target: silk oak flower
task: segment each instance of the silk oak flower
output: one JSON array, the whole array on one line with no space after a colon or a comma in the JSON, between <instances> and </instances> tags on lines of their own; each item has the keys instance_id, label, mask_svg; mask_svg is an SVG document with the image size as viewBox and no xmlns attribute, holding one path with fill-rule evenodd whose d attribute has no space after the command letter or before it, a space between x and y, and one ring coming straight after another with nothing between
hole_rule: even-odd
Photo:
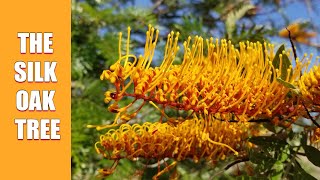
<instances>
[{"instance_id":1,"label":"silk oak flower","mask_svg":"<svg viewBox=\"0 0 320 180\"><path fill-rule=\"evenodd\" d=\"M319 65L317 66L313 66L309 72L302 75L297 84L301 92L303 98L306 102L307 104L320 106L320 67Z\"/></svg>"},{"instance_id":2,"label":"silk oak flower","mask_svg":"<svg viewBox=\"0 0 320 180\"><path fill-rule=\"evenodd\" d=\"M306 112L301 103L314 112L314 105L319 104L320 66L314 66L310 72L301 74L307 70L312 56L290 60L290 51L274 52L274 44L255 42L240 42L237 49L230 41L211 38L205 39L199 36L190 37L182 44L184 52L181 64L174 63L181 45L178 40L180 34L172 32L168 34L163 58L159 66L152 65L159 34L159 31L150 26L146 34L146 41L143 54L138 57L130 52L130 26L128 30L124 55L122 51L122 33L119 33L119 57L117 61L101 74L100 79L105 80L112 84L114 90L106 90L104 102L109 104L108 110L117 115L112 125L88 125L99 129L110 128L95 145L97 152L109 160L114 160L114 165L110 168L100 170L101 174L106 175L113 173L119 161L124 158L134 161L138 158L160 160L167 158L174 159L173 163L160 171L160 167L155 178L168 171L180 161L192 158L195 163L202 159L209 161L219 161L246 151L254 146L247 141L248 136L258 136L261 132L260 124L248 123L256 119L266 119L275 125L289 126L300 116L305 115ZM149 122L131 125L126 123L136 116L146 103L151 104L161 112L161 117L165 117L167 121ZM168 117L165 113L166 108L173 110L182 110L188 113L188 117ZM314 129L313 142L318 142L319 131ZM130 103L120 106L121 102L126 98L133 99ZM292 93L294 88L298 93Z\"/></svg>"},{"instance_id":3,"label":"silk oak flower","mask_svg":"<svg viewBox=\"0 0 320 180\"><path fill-rule=\"evenodd\" d=\"M282 77L284 81L293 83L300 75L300 71L304 66L303 62L297 61L295 67L289 66L284 69L282 56L290 56L289 52L282 51L279 56L278 67L275 67L273 61L275 58L274 45L266 43L262 44L258 42L240 42L238 50L230 41L224 39L220 40L212 38L208 39L204 39L199 36L193 38L189 37L183 44L184 53L182 63L177 65L173 63L180 48L178 41L179 33L169 32L161 66L151 67L158 38L159 31L150 26L146 34L145 52L138 57L130 53L129 45L130 43L130 26L128 29L128 34L126 44L126 53L122 55L122 33L119 34L119 57L117 61L101 74L100 79L108 81L114 85L114 91L108 90L105 94L105 102L110 103L109 110L117 114L113 124L104 126L97 126L97 129L101 129L116 126L119 119L124 123L133 118L145 103L151 102L156 104L163 110L167 107L181 110L190 111L196 114L217 114L221 115L233 113L238 121L246 121L257 118L270 118L281 113L286 102L286 96L289 91L289 89L278 82L276 79ZM126 106L119 108L119 101L125 97L132 97L133 101ZM127 110L138 100L143 100L142 106L132 113Z\"/></svg>"},{"instance_id":4,"label":"silk oak flower","mask_svg":"<svg viewBox=\"0 0 320 180\"><path fill-rule=\"evenodd\" d=\"M319 145L317 146L320 147L320 142L319 144L320 140L320 128L315 128L314 130L313 128L312 134L310 136L310 142L315 145Z\"/></svg>"},{"instance_id":5,"label":"silk oak flower","mask_svg":"<svg viewBox=\"0 0 320 180\"><path fill-rule=\"evenodd\" d=\"M176 161L181 161L191 157L195 163L202 159L217 161L226 159L227 156L238 155L239 151L243 151L246 146L245 138L248 138L248 123L239 123L235 124L227 122L223 122L215 120L201 119L195 117L192 119L186 120L176 125L172 125L168 123L163 123L157 122L153 123L147 122L141 125L137 124L130 125L128 124L123 124L117 129L112 129L100 137L100 141L95 144L96 149L98 153L103 155L106 159L113 160L117 163L121 159L125 158L130 160L134 160L138 158L161 160L165 158L170 158ZM100 170L104 175L108 175L110 171L106 170ZM165 171L159 171L160 173Z\"/></svg>"}]
</instances>

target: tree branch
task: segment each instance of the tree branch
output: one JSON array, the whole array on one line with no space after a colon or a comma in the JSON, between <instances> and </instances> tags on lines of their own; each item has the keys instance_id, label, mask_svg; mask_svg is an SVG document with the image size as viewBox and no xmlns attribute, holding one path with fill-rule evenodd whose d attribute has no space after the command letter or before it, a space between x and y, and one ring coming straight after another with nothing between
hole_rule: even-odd
<instances>
[{"instance_id":1,"label":"tree branch","mask_svg":"<svg viewBox=\"0 0 320 180\"><path fill-rule=\"evenodd\" d=\"M242 162L246 162L250 160L249 159L247 156L246 158L240 159L233 162L228 165L223 169L226 170L227 170L233 166L237 164Z\"/></svg>"},{"instance_id":2,"label":"tree branch","mask_svg":"<svg viewBox=\"0 0 320 180\"><path fill-rule=\"evenodd\" d=\"M313 123L319 128L320 128L320 125L314 120L309 111L303 102L302 103L302 104L304 107L306 111L308 116Z\"/></svg>"},{"instance_id":3,"label":"tree branch","mask_svg":"<svg viewBox=\"0 0 320 180\"><path fill-rule=\"evenodd\" d=\"M288 30L287 26L286 29L288 32L289 39L291 44L294 55L295 61L297 58L296 50L291 37L291 33L290 30Z\"/></svg>"}]
</instances>

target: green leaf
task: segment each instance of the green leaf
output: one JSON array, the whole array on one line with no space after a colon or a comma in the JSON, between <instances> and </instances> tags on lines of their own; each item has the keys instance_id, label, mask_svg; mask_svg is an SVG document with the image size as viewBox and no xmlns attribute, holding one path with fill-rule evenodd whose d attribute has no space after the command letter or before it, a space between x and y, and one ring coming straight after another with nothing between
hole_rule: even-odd
<instances>
[{"instance_id":1,"label":"green leaf","mask_svg":"<svg viewBox=\"0 0 320 180\"><path fill-rule=\"evenodd\" d=\"M305 133L304 132L301 139L301 143L303 146L307 146L308 139L308 135Z\"/></svg>"},{"instance_id":2,"label":"green leaf","mask_svg":"<svg viewBox=\"0 0 320 180\"><path fill-rule=\"evenodd\" d=\"M268 152L261 151L257 150L252 150L254 151L250 151L249 156L250 162L257 164L265 163L266 164L270 164L270 168L275 162L275 161L271 154Z\"/></svg>"},{"instance_id":3,"label":"green leaf","mask_svg":"<svg viewBox=\"0 0 320 180\"><path fill-rule=\"evenodd\" d=\"M287 82L280 78L277 78L277 81L281 84L288 88L293 89L297 89L297 87L292 84L288 82Z\"/></svg>"},{"instance_id":4,"label":"green leaf","mask_svg":"<svg viewBox=\"0 0 320 180\"><path fill-rule=\"evenodd\" d=\"M283 80L282 78L277 78L276 80L281 84L290 89L291 91L292 92L297 95L300 95L301 93L300 89L292 84Z\"/></svg>"},{"instance_id":5,"label":"green leaf","mask_svg":"<svg viewBox=\"0 0 320 180\"><path fill-rule=\"evenodd\" d=\"M256 137L252 137L248 140L252 143L262 147L283 147L287 144L285 140L275 136L258 136Z\"/></svg>"},{"instance_id":6,"label":"green leaf","mask_svg":"<svg viewBox=\"0 0 320 180\"><path fill-rule=\"evenodd\" d=\"M294 174L293 179L298 179L309 180L313 180L317 179L315 178L304 170L299 163L300 162L295 161L295 162L297 165L298 166L294 166L294 172L293 170Z\"/></svg>"},{"instance_id":7,"label":"green leaf","mask_svg":"<svg viewBox=\"0 0 320 180\"><path fill-rule=\"evenodd\" d=\"M256 164L255 170L258 172L262 172L271 171L275 172L277 170L272 169L272 168L276 162L277 161L276 158L274 158L270 151L266 150L265 148L261 148L261 149L256 148L249 151L249 159L251 163Z\"/></svg>"},{"instance_id":8,"label":"green leaf","mask_svg":"<svg viewBox=\"0 0 320 180\"><path fill-rule=\"evenodd\" d=\"M306 156L310 162L319 167L320 167L320 151L316 148L312 146L307 145L303 146L303 147L305 151Z\"/></svg>"},{"instance_id":9,"label":"green leaf","mask_svg":"<svg viewBox=\"0 0 320 180\"><path fill-rule=\"evenodd\" d=\"M291 63L289 59L286 54L283 54L283 52L285 49L284 45L281 45L279 49L278 49L274 58L272 62L272 63L274 67L274 68L279 69L281 72L281 79L286 79L287 75L287 69L289 69L291 65ZM282 63L281 70L280 68L280 55L282 55ZM291 69L290 77L291 77L293 72L292 71Z\"/></svg>"},{"instance_id":10,"label":"green leaf","mask_svg":"<svg viewBox=\"0 0 320 180\"><path fill-rule=\"evenodd\" d=\"M279 162L283 163L284 162L288 159L289 156L287 152L285 150L281 152L281 154Z\"/></svg>"},{"instance_id":11,"label":"green leaf","mask_svg":"<svg viewBox=\"0 0 320 180\"><path fill-rule=\"evenodd\" d=\"M275 162L272 168L275 170L271 175L272 175L271 178L272 180L276 180L281 179L283 172L284 166L282 162L278 161L276 162Z\"/></svg>"},{"instance_id":12,"label":"green leaf","mask_svg":"<svg viewBox=\"0 0 320 180\"><path fill-rule=\"evenodd\" d=\"M270 123L263 123L263 126L268 130L274 133L276 133L276 129L274 125Z\"/></svg>"}]
</instances>

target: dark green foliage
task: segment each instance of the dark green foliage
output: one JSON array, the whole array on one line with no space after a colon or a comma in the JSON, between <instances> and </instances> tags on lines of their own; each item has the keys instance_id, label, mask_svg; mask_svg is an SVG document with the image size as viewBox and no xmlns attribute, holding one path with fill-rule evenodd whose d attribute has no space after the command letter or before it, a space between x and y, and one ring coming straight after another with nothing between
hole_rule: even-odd
<instances>
[{"instance_id":1,"label":"dark green foliage","mask_svg":"<svg viewBox=\"0 0 320 180\"><path fill-rule=\"evenodd\" d=\"M305 151L306 156L310 162L311 162L315 165L319 167L320 167L320 151L314 147L312 146L304 145L303 147Z\"/></svg>"},{"instance_id":2,"label":"dark green foliage","mask_svg":"<svg viewBox=\"0 0 320 180\"><path fill-rule=\"evenodd\" d=\"M315 180L316 178L307 173L301 166L297 161L295 161L296 165L294 166L295 172L293 175L294 176L291 176L292 179L303 180Z\"/></svg>"},{"instance_id":3,"label":"dark green foliage","mask_svg":"<svg viewBox=\"0 0 320 180\"><path fill-rule=\"evenodd\" d=\"M283 167L282 163L286 161L288 157L286 150L288 145L286 141L286 140L279 136L261 136L257 137L253 137L248 140L257 146L258 144L258 148L253 148L255 149L250 150L249 157L250 162L251 162L257 165L256 168L259 173L257 173L257 176L270 176L268 177L278 176L283 169Z\"/></svg>"},{"instance_id":4,"label":"dark green foliage","mask_svg":"<svg viewBox=\"0 0 320 180\"><path fill-rule=\"evenodd\" d=\"M255 177L268 177L271 179L281 179L285 178L294 179L316 179L311 175L305 171L298 161L299 157L298 154L302 154L301 153L300 149L304 148L306 157L312 162L319 163L319 150L311 146L306 145L305 140L306 134L302 133L295 133L291 132L287 133L285 131L280 133L274 134L270 136L263 136L253 137L248 140L259 147L257 148L251 149L249 155L249 159L251 163L255 164L255 168L256 172Z\"/></svg>"}]
</instances>

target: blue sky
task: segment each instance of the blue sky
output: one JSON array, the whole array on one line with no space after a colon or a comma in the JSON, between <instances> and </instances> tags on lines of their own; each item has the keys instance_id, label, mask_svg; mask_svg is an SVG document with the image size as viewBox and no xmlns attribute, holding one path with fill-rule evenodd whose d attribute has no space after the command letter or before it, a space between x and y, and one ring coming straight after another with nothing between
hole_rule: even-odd
<instances>
[{"instance_id":1,"label":"blue sky","mask_svg":"<svg viewBox=\"0 0 320 180\"><path fill-rule=\"evenodd\" d=\"M291 3L287 3L286 7L282 10L283 14L285 14L287 17L290 23L298 21L305 21L312 22L315 27L319 28L320 26L320 22L318 19L320 15L320 1L318 0L313 0L312 3L312 11L309 11L306 3L308 0L293 1L291 0L293 2ZM267 16L257 18L263 23L267 18L276 19L277 19L277 25L281 27L282 26L286 26L286 24L284 20L279 13L272 13ZM303 46L302 44L301 48L303 52L308 53L312 53L320 55L320 51L313 47ZM284 39L280 38L270 38L277 43L283 43ZM318 44L320 43L320 40L319 35L313 39L312 42ZM287 45L291 45L288 42Z\"/></svg>"},{"instance_id":2,"label":"blue sky","mask_svg":"<svg viewBox=\"0 0 320 180\"><path fill-rule=\"evenodd\" d=\"M305 21L313 22L313 25L318 29L320 29L320 22L319 18L320 14L320 0L280 0L281 3L285 4L284 8L282 9L280 14L269 7L263 7L259 0L252 0L253 3L256 4L259 9L258 14L261 13L265 15L260 15L256 17L256 22L264 25L268 28L273 28L273 25L267 23L269 18L275 20L275 25L279 28L285 27L289 24L295 22L300 21L304 22ZM320 57L320 49L304 45L299 45L298 50L298 57L302 57L304 53L308 54L313 53L315 57L319 55ZM291 48L289 40L284 38L276 37L271 37L270 39L275 45L285 44L287 48ZM150 0L137 0L135 6L138 7L149 8L153 5ZM319 35L311 40L316 44L320 44L320 39ZM281 14L281 13L287 17L288 21L286 22ZM312 7L310 11L308 5L309 2ZM274 13L267 13L272 11ZM313 57L313 64L315 60Z\"/></svg>"}]
</instances>

